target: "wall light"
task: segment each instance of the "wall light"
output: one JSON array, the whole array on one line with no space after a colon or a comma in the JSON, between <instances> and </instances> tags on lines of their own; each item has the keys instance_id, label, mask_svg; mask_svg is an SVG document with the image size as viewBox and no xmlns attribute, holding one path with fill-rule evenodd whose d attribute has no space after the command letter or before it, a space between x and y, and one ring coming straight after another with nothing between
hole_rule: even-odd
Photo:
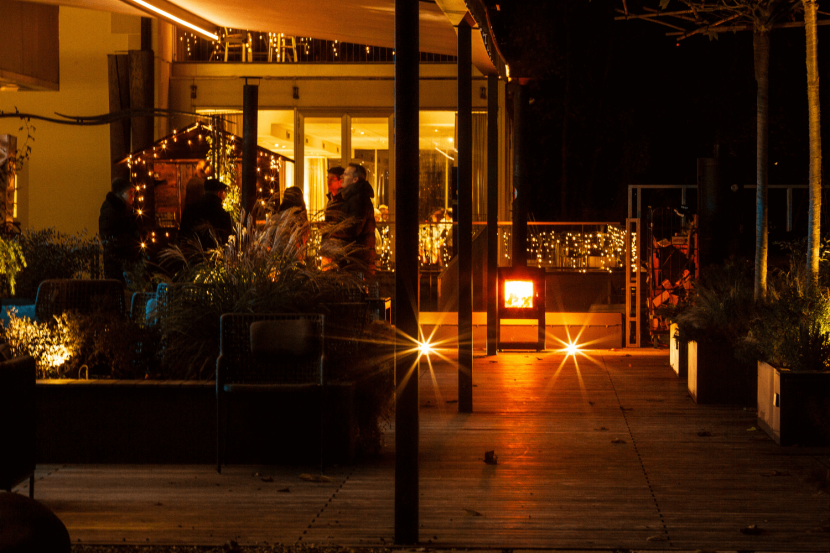
<instances>
[{"instance_id":1,"label":"wall light","mask_svg":"<svg viewBox=\"0 0 830 553\"><path fill-rule=\"evenodd\" d=\"M219 40L218 34L208 30L217 26L165 0L153 0L149 1L141 0L121 0L124 2L144 11L162 18L169 22L179 26L183 26L215 41Z\"/></svg>"}]
</instances>

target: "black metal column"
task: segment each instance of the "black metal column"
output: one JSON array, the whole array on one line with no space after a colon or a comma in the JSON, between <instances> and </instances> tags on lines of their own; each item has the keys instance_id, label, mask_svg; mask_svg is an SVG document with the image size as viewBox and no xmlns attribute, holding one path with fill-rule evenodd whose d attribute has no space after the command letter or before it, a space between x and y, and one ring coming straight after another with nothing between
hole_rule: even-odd
<instances>
[{"instance_id":1,"label":"black metal column","mask_svg":"<svg viewBox=\"0 0 830 553\"><path fill-rule=\"evenodd\" d=\"M472 340L472 127L471 68L471 28L466 19L459 22L457 37L458 42L457 61L458 157L457 161L458 169L458 299L458 412L473 412L473 400L472 371L473 367Z\"/></svg>"},{"instance_id":2,"label":"black metal column","mask_svg":"<svg viewBox=\"0 0 830 553\"><path fill-rule=\"evenodd\" d=\"M487 339L486 352L488 356L497 354L498 330L498 194L498 129L499 79L497 74L489 74L488 79L488 112L487 135L487 288L486 292L487 304Z\"/></svg>"},{"instance_id":3,"label":"black metal column","mask_svg":"<svg viewBox=\"0 0 830 553\"><path fill-rule=\"evenodd\" d=\"M419 153L419 3L411 0L395 0L395 107L394 136L396 240L396 326L400 335L417 340L419 336L418 288L419 278L418 234ZM396 345L395 358L396 391L395 440L395 544L414 544L418 542L419 524L419 424L418 355L411 342L399 338Z\"/></svg>"},{"instance_id":4,"label":"black metal column","mask_svg":"<svg viewBox=\"0 0 830 553\"><path fill-rule=\"evenodd\" d=\"M258 111L258 85L248 84L247 79L243 88L243 139L241 193L241 206L247 218L254 206L256 199L257 176L256 170Z\"/></svg>"},{"instance_id":5,"label":"black metal column","mask_svg":"<svg viewBox=\"0 0 830 553\"><path fill-rule=\"evenodd\" d=\"M529 160L527 150L526 113L527 109L526 86L516 81L514 89L514 121L513 126L514 166L513 181L514 193L512 219L512 267L527 266L527 242L528 184L527 180Z\"/></svg>"}]
</instances>

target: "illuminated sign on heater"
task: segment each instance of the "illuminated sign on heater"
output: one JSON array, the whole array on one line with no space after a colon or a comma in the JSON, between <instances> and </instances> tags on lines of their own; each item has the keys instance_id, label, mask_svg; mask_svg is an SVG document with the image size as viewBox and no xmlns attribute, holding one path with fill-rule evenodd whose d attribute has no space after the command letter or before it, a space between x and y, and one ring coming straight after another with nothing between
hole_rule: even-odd
<instances>
[{"instance_id":1,"label":"illuminated sign on heater","mask_svg":"<svg viewBox=\"0 0 830 553\"><path fill-rule=\"evenodd\" d=\"M533 281L515 281L507 280L504 285L505 289L504 298L505 296L505 308L533 308Z\"/></svg>"}]
</instances>

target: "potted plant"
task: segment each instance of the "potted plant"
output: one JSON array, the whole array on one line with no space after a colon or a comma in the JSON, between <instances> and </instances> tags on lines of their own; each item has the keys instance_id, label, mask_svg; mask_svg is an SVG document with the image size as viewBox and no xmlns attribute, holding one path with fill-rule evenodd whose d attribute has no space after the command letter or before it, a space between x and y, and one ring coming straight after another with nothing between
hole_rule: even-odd
<instances>
[{"instance_id":1,"label":"potted plant","mask_svg":"<svg viewBox=\"0 0 830 553\"><path fill-rule=\"evenodd\" d=\"M696 403L755 405L757 382L754 359L746 354L744 345L750 322L754 316L753 282L751 269L747 264L734 260L727 260L723 265L709 267L704 271L701 279L693 285L691 303L676 319L682 336L688 337L688 387L690 395Z\"/></svg>"},{"instance_id":2,"label":"potted plant","mask_svg":"<svg viewBox=\"0 0 830 553\"><path fill-rule=\"evenodd\" d=\"M830 445L830 292L826 287L805 284L800 271L791 271L772 280L766 302L759 306L748 337L748 342L757 352L757 413L759 426L780 445Z\"/></svg>"}]
</instances>

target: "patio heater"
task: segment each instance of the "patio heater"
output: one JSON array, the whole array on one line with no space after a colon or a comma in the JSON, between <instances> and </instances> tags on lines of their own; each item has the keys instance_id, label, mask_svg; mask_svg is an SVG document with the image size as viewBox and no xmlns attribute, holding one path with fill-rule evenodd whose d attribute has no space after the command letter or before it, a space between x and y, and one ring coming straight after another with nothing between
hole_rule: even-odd
<instances>
[{"instance_id":1,"label":"patio heater","mask_svg":"<svg viewBox=\"0 0 830 553\"><path fill-rule=\"evenodd\" d=\"M540 351L545 349L545 312L546 296L545 269L541 267L531 267L519 265L515 267L503 267L498 269L498 305L497 346L498 350L511 349L529 349ZM501 337L502 319L536 319L538 324L538 338L536 342L503 341Z\"/></svg>"}]
</instances>

